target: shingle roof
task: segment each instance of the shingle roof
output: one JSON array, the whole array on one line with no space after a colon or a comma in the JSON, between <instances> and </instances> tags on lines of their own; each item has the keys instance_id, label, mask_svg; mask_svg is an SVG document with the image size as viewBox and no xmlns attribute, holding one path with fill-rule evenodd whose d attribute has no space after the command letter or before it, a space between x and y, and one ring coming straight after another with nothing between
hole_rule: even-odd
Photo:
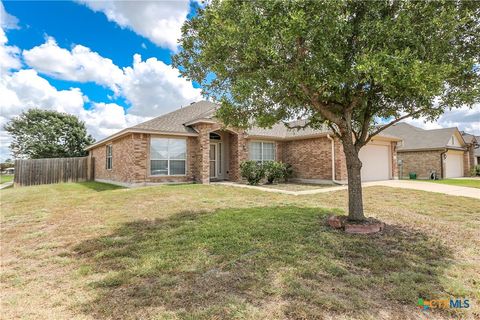
<instances>
[{"instance_id":1,"label":"shingle roof","mask_svg":"<svg viewBox=\"0 0 480 320\"><path fill-rule=\"evenodd\" d=\"M144 131L149 131L162 133L183 134L196 134L196 131L189 125L198 121L213 120L215 117L215 113L218 108L217 104L207 101L199 101L174 111L122 130L120 132L101 140L86 149L90 149L95 146L102 144L111 139L127 132ZM326 125L318 129L314 129L309 127L303 128L290 128L296 126L301 126L305 124L305 120L298 120L289 123L289 127L282 123L276 124L270 128L253 127L247 130L247 134L253 136L283 139L301 137L307 137L330 132ZM395 138L394 136L382 133L381 136Z\"/></svg>"},{"instance_id":2,"label":"shingle roof","mask_svg":"<svg viewBox=\"0 0 480 320\"><path fill-rule=\"evenodd\" d=\"M267 137L276 138L290 138L308 136L330 132L325 125L319 129L314 129L310 127L301 128L301 126L305 125L305 120L297 120L297 121L288 122L288 126L283 123L278 123L269 128L253 127L247 130L247 134L253 136Z\"/></svg>"},{"instance_id":3,"label":"shingle roof","mask_svg":"<svg viewBox=\"0 0 480 320\"><path fill-rule=\"evenodd\" d=\"M185 126L184 124L214 113L217 105L208 101L200 101L166 114L152 119L134 126L129 129L157 130L165 132L180 133L196 133L190 126Z\"/></svg>"},{"instance_id":4,"label":"shingle roof","mask_svg":"<svg viewBox=\"0 0 480 320\"><path fill-rule=\"evenodd\" d=\"M425 130L403 122L393 125L383 131L388 134L399 137L403 140L403 144L397 150L412 150L446 148L451 137L459 130L455 127L429 130Z\"/></svg>"},{"instance_id":5,"label":"shingle roof","mask_svg":"<svg viewBox=\"0 0 480 320\"><path fill-rule=\"evenodd\" d=\"M466 143L471 144L471 143L480 144L480 140L478 136L473 135L462 131L462 136L464 139Z\"/></svg>"},{"instance_id":6,"label":"shingle roof","mask_svg":"<svg viewBox=\"0 0 480 320\"><path fill-rule=\"evenodd\" d=\"M177 133L196 133L188 124L201 120L209 120L213 119L218 106L214 103L207 101L200 101L177 110L131 127L130 129L142 129L147 130ZM302 136L306 136L329 132L325 127L319 130L310 128L296 129L290 129L282 123L278 123L271 128L266 128L254 127L246 131L248 135L269 137L274 138L282 138ZM300 126L304 124L304 120L290 122L290 126Z\"/></svg>"}]
</instances>

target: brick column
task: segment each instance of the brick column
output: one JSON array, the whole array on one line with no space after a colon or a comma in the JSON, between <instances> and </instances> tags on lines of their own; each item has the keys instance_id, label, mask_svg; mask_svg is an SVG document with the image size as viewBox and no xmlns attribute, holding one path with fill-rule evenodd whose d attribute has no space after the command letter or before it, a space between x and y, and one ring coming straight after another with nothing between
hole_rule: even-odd
<instances>
[{"instance_id":1,"label":"brick column","mask_svg":"<svg viewBox=\"0 0 480 320\"><path fill-rule=\"evenodd\" d=\"M464 152L463 161L464 172L464 176L467 177L471 176L471 170L473 167L473 146L470 145L466 151Z\"/></svg>"},{"instance_id":2,"label":"brick column","mask_svg":"<svg viewBox=\"0 0 480 320\"><path fill-rule=\"evenodd\" d=\"M399 174L397 156L397 142L391 142L392 161L392 179L397 180L399 179Z\"/></svg>"},{"instance_id":3,"label":"brick column","mask_svg":"<svg viewBox=\"0 0 480 320\"><path fill-rule=\"evenodd\" d=\"M209 184L210 180L210 167L209 169L210 163L209 155L210 149L210 141L209 134L210 130L205 126L198 126L197 129L199 133L198 140L199 146L197 162L199 166L199 177L197 177L198 182L205 184Z\"/></svg>"},{"instance_id":4,"label":"brick column","mask_svg":"<svg viewBox=\"0 0 480 320\"><path fill-rule=\"evenodd\" d=\"M245 133L239 130L237 134L233 133L230 134L230 157L229 180L232 181L241 181L240 168L240 164L247 159L247 142L245 138Z\"/></svg>"}]
</instances>

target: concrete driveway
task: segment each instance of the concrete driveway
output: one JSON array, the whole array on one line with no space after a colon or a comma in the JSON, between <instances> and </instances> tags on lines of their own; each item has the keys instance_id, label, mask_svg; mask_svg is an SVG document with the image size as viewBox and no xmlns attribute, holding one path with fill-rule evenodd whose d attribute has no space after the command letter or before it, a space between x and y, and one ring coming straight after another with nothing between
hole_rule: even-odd
<instances>
[{"instance_id":1,"label":"concrete driveway","mask_svg":"<svg viewBox=\"0 0 480 320\"><path fill-rule=\"evenodd\" d=\"M476 188L457 186L447 185L430 182L415 181L405 180L388 180L382 181L367 182L363 184L365 187L372 186L383 186L399 188L419 190L431 192L441 193L449 195L469 197L473 198L480 199L480 189Z\"/></svg>"},{"instance_id":2,"label":"concrete driveway","mask_svg":"<svg viewBox=\"0 0 480 320\"><path fill-rule=\"evenodd\" d=\"M449 195L469 197L473 198L480 199L480 189L475 188L465 187L446 185L428 182L401 180L387 180L383 181L366 182L362 184L364 187L375 186L382 186L418 190L440 193ZM308 195L342 190L346 190L348 186L335 186L309 190L297 191L282 190L241 184L229 182L215 182L211 185L219 185L253 189L274 193L279 193L293 195Z\"/></svg>"}]
</instances>

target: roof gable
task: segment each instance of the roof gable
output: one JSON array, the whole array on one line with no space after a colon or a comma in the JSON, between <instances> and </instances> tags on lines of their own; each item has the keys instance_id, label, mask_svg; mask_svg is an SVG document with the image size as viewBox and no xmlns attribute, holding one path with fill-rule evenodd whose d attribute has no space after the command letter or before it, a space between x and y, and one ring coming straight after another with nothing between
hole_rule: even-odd
<instances>
[{"instance_id":1,"label":"roof gable","mask_svg":"<svg viewBox=\"0 0 480 320\"><path fill-rule=\"evenodd\" d=\"M464 148L465 143L460 133L456 127L427 130L423 129L401 122L390 127L385 130L386 133L401 138L403 141L403 145L398 148L398 150L410 150L433 149L440 149L449 147L452 148ZM453 145L450 142L453 135L458 143Z\"/></svg>"}]
</instances>

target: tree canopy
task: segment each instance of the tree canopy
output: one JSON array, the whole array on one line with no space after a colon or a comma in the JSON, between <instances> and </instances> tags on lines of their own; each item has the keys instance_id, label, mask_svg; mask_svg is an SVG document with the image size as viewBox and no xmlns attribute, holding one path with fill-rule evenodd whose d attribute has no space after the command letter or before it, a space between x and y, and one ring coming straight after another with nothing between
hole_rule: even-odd
<instances>
[{"instance_id":1,"label":"tree canopy","mask_svg":"<svg viewBox=\"0 0 480 320\"><path fill-rule=\"evenodd\" d=\"M95 141L92 136L88 134L84 122L80 121L76 116L60 112L37 109L31 109L12 119L5 125L5 129L13 138L10 147L15 158L28 158L35 159L42 158L75 157L84 156L88 153L83 149Z\"/></svg>"},{"instance_id":2,"label":"tree canopy","mask_svg":"<svg viewBox=\"0 0 480 320\"><path fill-rule=\"evenodd\" d=\"M326 123L343 142L349 173L349 190L361 195L359 150L374 136L390 125L408 117L423 117L434 121L445 109L472 105L480 102L480 40L480 2L467 1L253 1L214 0L183 26L180 42L182 49L173 59L175 66L179 67L183 75L199 83L206 94L221 102L221 107L217 115L228 125L247 126L254 121L257 125L268 127L280 121L286 122L298 118L306 119L306 125L314 128ZM355 212L363 211L357 200L358 207Z\"/></svg>"}]
</instances>

